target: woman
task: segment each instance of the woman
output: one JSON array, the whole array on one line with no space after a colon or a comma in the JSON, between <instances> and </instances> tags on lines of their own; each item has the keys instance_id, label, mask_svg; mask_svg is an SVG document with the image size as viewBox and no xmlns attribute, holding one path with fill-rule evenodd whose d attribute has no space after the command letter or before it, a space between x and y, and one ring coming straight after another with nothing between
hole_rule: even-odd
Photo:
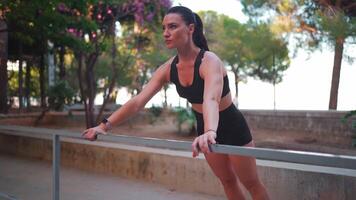
<instances>
[{"instance_id":1,"label":"woman","mask_svg":"<svg viewBox=\"0 0 356 200\"><path fill-rule=\"evenodd\" d=\"M141 92L126 103L98 126L87 130L83 133L84 137L89 140L95 140L98 133L104 133L110 129L112 125L118 124L137 112L161 89L163 85L172 82L176 85L176 89L180 96L186 98L191 104L197 120L197 125L198 137L196 137L192 144L193 157L198 156L199 152L204 153L206 159L215 174L220 180L224 187L225 192L229 200L241 199L245 198L238 184L238 179L244 185L254 199L269 199L265 188L259 179L257 174L255 158L242 156L219 154L211 153L207 145L216 143L252 147L254 144L249 129L243 116L236 108L232 102L226 71L220 59L213 53L209 51L205 37L203 33L203 26L200 17L189 9L182 6L171 7L163 21L164 38L167 48L177 50L177 56L170 59L156 70L152 78Z\"/></svg>"}]
</instances>

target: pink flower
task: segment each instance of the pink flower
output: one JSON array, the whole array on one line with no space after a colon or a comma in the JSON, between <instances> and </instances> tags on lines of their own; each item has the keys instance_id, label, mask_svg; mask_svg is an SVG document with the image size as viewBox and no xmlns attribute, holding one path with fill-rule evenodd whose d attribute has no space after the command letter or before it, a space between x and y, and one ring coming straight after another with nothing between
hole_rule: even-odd
<instances>
[{"instance_id":1,"label":"pink flower","mask_svg":"<svg viewBox=\"0 0 356 200\"><path fill-rule=\"evenodd\" d=\"M146 16L146 20L150 22L151 21L153 20L154 14L155 13L151 12Z\"/></svg>"},{"instance_id":2,"label":"pink flower","mask_svg":"<svg viewBox=\"0 0 356 200\"><path fill-rule=\"evenodd\" d=\"M170 8L172 6L172 2L169 0L160 0L160 4L164 7L166 8Z\"/></svg>"},{"instance_id":3,"label":"pink flower","mask_svg":"<svg viewBox=\"0 0 356 200\"><path fill-rule=\"evenodd\" d=\"M57 10L60 12L68 12L69 10L69 8L63 3L59 3L57 6Z\"/></svg>"}]
</instances>

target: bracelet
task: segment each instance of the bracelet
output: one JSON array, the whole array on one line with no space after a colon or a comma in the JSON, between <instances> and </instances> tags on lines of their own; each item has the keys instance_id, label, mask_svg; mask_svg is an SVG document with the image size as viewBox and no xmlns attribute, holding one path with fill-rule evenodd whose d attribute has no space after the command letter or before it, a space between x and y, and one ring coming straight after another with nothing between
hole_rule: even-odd
<instances>
[{"instance_id":1,"label":"bracelet","mask_svg":"<svg viewBox=\"0 0 356 200\"><path fill-rule=\"evenodd\" d=\"M215 133L216 135L217 132L216 131L212 129L208 129L208 130L203 133L205 133L211 131Z\"/></svg>"}]
</instances>

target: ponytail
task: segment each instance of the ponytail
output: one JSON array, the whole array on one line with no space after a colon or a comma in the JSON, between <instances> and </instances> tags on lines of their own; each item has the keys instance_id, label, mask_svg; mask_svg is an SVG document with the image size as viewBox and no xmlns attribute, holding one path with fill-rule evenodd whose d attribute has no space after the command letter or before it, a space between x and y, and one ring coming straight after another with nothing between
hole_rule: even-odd
<instances>
[{"instance_id":1,"label":"ponytail","mask_svg":"<svg viewBox=\"0 0 356 200\"><path fill-rule=\"evenodd\" d=\"M203 24L201 19L198 14L194 13L193 12L195 19L195 28L193 34L193 40L196 46L207 51L209 51L209 50L208 46L207 41L203 32Z\"/></svg>"},{"instance_id":2,"label":"ponytail","mask_svg":"<svg viewBox=\"0 0 356 200\"><path fill-rule=\"evenodd\" d=\"M187 25L192 24L196 25L193 33L193 41L195 45L204 50L209 51L208 44L207 46L207 41L204 35L203 30L203 24L201 18L196 13L192 12L189 8L182 6L175 6L173 7L172 7L168 10L167 14L171 13L175 13L180 14Z\"/></svg>"}]
</instances>

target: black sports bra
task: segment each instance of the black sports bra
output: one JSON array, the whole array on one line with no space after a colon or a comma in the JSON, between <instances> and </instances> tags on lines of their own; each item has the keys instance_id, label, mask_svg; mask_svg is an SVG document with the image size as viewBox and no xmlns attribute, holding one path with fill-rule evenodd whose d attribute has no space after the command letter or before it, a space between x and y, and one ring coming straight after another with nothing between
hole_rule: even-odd
<instances>
[{"instance_id":1,"label":"black sports bra","mask_svg":"<svg viewBox=\"0 0 356 200\"><path fill-rule=\"evenodd\" d=\"M174 83L176 85L176 89L180 97L185 98L191 103L198 104L202 104L203 102L204 86L204 80L200 77L199 72L199 68L201 64L202 59L204 55L205 50L202 49L197 56L195 61L194 68L193 83L189 86L182 86L179 81L177 68L176 64L178 63L178 55L177 57L176 55L171 64L170 75L170 81ZM225 75L223 81L223 89L221 97L225 96L230 92L229 83L227 75Z\"/></svg>"}]
</instances>

